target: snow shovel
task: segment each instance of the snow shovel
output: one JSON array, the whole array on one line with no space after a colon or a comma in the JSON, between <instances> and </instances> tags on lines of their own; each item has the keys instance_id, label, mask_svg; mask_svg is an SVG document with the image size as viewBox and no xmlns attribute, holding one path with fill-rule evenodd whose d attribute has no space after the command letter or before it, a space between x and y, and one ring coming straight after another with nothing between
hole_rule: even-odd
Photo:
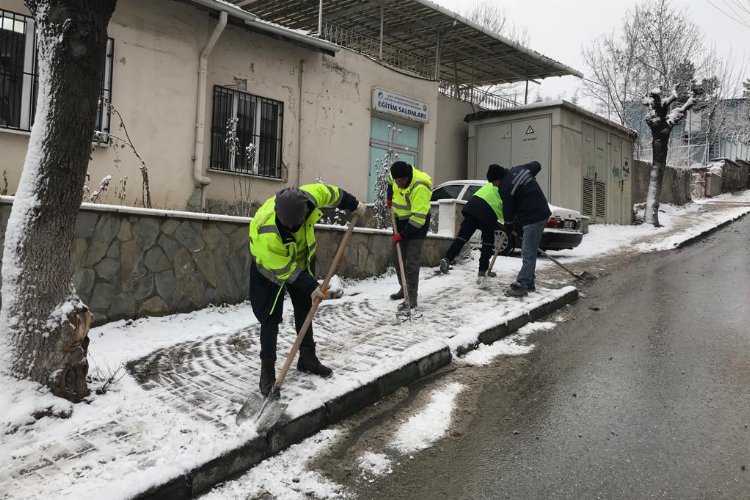
<instances>
[{"instance_id":1,"label":"snow shovel","mask_svg":"<svg viewBox=\"0 0 750 500\"><path fill-rule=\"evenodd\" d=\"M287 408L288 404L281 401L280 396L280 390L290 367L298 351L304 337L307 332L320 303L320 299L316 297L302 325L275 383L267 397L253 393L246 401L236 415L236 422L238 426L251 418L255 423L256 430L260 434L271 428L278 420ZM321 290L327 291L329 282L335 273L341 258L350 239L359 215L354 214L339 245L324 281L320 286Z\"/></svg>"},{"instance_id":2,"label":"snow shovel","mask_svg":"<svg viewBox=\"0 0 750 500\"><path fill-rule=\"evenodd\" d=\"M492 271L495 261L507 239L507 233L503 232L499 242L495 249L489 264L489 266L485 273L480 282L480 286L486 285L489 280L489 273Z\"/></svg>"},{"instance_id":3,"label":"snow shovel","mask_svg":"<svg viewBox=\"0 0 750 500\"><path fill-rule=\"evenodd\" d=\"M595 280L596 276L589 272L585 271L580 274L575 273L560 262L556 259L551 256L544 251L540 249L538 249L539 254L547 258L577 279L584 282L589 282Z\"/></svg>"},{"instance_id":4,"label":"snow shovel","mask_svg":"<svg viewBox=\"0 0 750 500\"><path fill-rule=\"evenodd\" d=\"M400 242L396 242L396 246L398 262L400 270L401 284L404 296L404 309L397 312L396 314L397 318L401 321L416 319L412 314L408 292L402 253L401 249ZM394 212L391 210L391 220L392 220L394 235L397 231L397 226Z\"/></svg>"}]
</instances>

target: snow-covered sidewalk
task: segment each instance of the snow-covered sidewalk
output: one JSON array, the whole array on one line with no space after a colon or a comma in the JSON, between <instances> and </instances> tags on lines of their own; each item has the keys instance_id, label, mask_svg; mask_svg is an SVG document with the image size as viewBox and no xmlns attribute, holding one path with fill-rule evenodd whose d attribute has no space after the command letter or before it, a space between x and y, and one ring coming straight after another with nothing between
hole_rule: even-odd
<instances>
[{"instance_id":1,"label":"snow-covered sidewalk","mask_svg":"<svg viewBox=\"0 0 750 500\"><path fill-rule=\"evenodd\" d=\"M91 331L90 359L93 391L86 403L71 405L28 383L4 379L0 405L5 409L0 421L0 491L3 499L74 495L86 497L129 498L180 477L246 444L259 441L251 424L236 428L233 417L250 391L257 391L259 327L248 304L210 308L188 314L108 324ZM323 303L313 324L320 358L334 369L334 377L323 379L290 371L281 394L289 406L284 421L318 412L317 422L324 426L335 412L346 413L335 403L353 395L367 402L380 381L395 374L406 383L429 367L425 360L440 358L440 353L456 353L473 347L483 334L511 321L520 327L517 319L575 294L575 288L563 285L551 262L539 261L538 270L545 285L523 300L506 298L502 292L520 268L520 259L512 257L497 260L498 277L481 289L477 284L475 259L465 262L446 275L436 275L434 269L423 268L419 299L424 318L412 324L395 320L395 303L386 297L397 288L394 274L347 284L345 297ZM638 252L669 249L750 211L750 192L739 195L726 195L677 209L668 206L660 218L664 228L594 225L579 248L554 254L579 267L588 260L619 251ZM286 321L279 336L279 356L285 355L294 336L290 302L286 304ZM211 483L208 473L191 477L189 486L197 490ZM268 440L271 451L289 444L278 435ZM312 428L298 432L307 435L318 429ZM315 419L301 420L306 427Z\"/></svg>"}]
</instances>

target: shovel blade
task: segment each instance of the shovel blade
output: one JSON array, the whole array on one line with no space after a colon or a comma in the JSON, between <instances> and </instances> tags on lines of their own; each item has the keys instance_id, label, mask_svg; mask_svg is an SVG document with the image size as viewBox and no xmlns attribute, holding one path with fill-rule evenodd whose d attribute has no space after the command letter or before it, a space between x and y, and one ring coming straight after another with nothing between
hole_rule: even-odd
<instances>
[{"instance_id":1,"label":"shovel blade","mask_svg":"<svg viewBox=\"0 0 750 500\"><path fill-rule=\"evenodd\" d=\"M280 393L277 391L272 391L266 398L257 394L253 394L248 398L239 411L236 416L236 424L239 426L249 420L255 424L256 429L259 434L263 433L270 429L279 419L289 405L280 401Z\"/></svg>"},{"instance_id":2,"label":"shovel blade","mask_svg":"<svg viewBox=\"0 0 750 500\"><path fill-rule=\"evenodd\" d=\"M596 276L593 274L587 271L583 271L579 276L578 274L578 279L579 279L585 282L590 282L595 280Z\"/></svg>"}]
</instances>

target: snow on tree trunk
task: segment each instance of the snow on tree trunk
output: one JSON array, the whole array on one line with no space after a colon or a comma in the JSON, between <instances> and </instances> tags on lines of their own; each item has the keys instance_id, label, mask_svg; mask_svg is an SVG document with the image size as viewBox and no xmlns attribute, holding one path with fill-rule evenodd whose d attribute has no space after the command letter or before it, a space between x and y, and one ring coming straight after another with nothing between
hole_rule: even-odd
<instances>
[{"instance_id":1,"label":"snow on tree trunk","mask_svg":"<svg viewBox=\"0 0 750 500\"><path fill-rule=\"evenodd\" d=\"M104 65L108 23L117 0L26 0L37 24L39 82L35 117L23 170L7 226L2 268L2 305L0 309L0 368L20 378L27 378L49 386L54 394L78 402L89 393L86 383L88 331L93 318L87 307L78 298L72 283L71 251L75 222L80 204L94 130L100 84Z\"/></svg>"},{"instance_id":2,"label":"snow on tree trunk","mask_svg":"<svg viewBox=\"0 0 750 500\"><path fill-rule=\"evenodd\" d=\"M672 104L678 100L677 85L667 98L662 99L661 88L652 90L643 102L650 108L646 121L652 133L652 149L653 153L652 164L645 208L644 221L658 227L659 223L658 216L659 202L664 170L668 153L668 145L673 127L683 119L686 111L694 105L695 101L692 91L682 106L670 109Z\"/></svg>"}]
</instances>

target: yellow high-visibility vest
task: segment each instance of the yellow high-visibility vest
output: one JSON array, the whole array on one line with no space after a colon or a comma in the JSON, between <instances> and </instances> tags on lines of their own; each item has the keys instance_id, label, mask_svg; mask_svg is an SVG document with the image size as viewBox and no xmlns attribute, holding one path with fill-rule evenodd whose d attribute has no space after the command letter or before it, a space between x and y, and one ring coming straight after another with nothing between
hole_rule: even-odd
<instances>
[{"instance_id":1,"label":"yellow high-visibility vest","mask_svg":"<svg viewBox=\"0 0 750 500\"><path fill-rule=\"evenodd\" d=\"M288 281L293 283L301 272L309 271L316 248L316 241L314 233L314 224L318 222L322 216L321 208L335 208L342 202L341 190L335 186L321 183L302 185L300 188L313 204L315 208L302 225L293 235L293 241L283 242L276 223L275 196L271 197L258 209L249 226L250 249L251 255L262 275L274 283L281 285Z\"/></svg>"},{"instance_id":2,"label":"yellow high-visibility vest","mask_svg":"<svg viewBox=\"0 0 750 500\"><path fill-rule=\"evenodd\" d=\"M503 220L503 216L502 201L500 197L498 187L489 182L481 187L474 195L481 198L492 208L496 215L498 220L502 222Z\"/></svg>"},{"instance_id":3,"label":"yellow high-visibility vest","mask_svg":"<svg viewBox=\"0 0 750 500\"><path fill-rule=\"evenodd\" d=\"M399 221L408 220L408 223L414 226L418 229L422 227L425 223L430 210L430 204L432 189L432 184L431 177L424 172L412 167L412 181L406 188L400 189L391 174L390 178L392 185L393 194L392 203L392 208L396 217Z\"/></svg>"}]
</instances>

